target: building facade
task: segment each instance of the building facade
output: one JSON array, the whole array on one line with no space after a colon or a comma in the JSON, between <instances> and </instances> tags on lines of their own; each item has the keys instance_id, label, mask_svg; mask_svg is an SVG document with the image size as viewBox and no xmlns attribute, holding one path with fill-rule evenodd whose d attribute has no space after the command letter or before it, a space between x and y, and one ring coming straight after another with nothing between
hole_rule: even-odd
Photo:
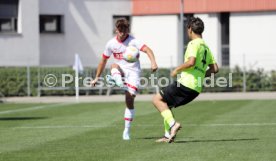
<instances>
[{"instance_id":1,"label":"building facade","mask_svg":"<svg viewBox=\"0 0 276 161\"><path fill-rule=\"evenodd\" d=\"M98 0L38 0L0 0L0 66L39 66L73 66L75 52L79 54L83 64L86 66L96 67L104 50L105 44L108 40L114 36L114 20L119 16L131 16L131 1L125 0L121 1L111 0L104 1ZM17 19L15 28L13 25L12 19ZM16 12L10 15L9 12ZM6 10L1 12L1 8Z\"/></svg>"},{"instance_id":2,"label":"building facade","mask_svg":"<svg viewBox=\"0 0 276 161\"><path fill-rule=\"evenodd\" d=\"M155 53L159 66L167 68L174 67L178 64L183 46L182 42L183 36L186 45L188 41L186 35L180 34L184 26L181 26L181 0L77 0L38 0L0 0L0 66L24 66L28 65L35 66L41 65L54 66L71 66L74 61L74 54L78 53L82 61L85 66L96 67L98 63L107 41L114 36L114 23L117 18L121 17L125 17L129 19L131 24L131 33L137 38L143 41L152 48ZM264 1L254 0L184 0L184 25L187 17L192 16L200 17L205 23L205 29L203 37L212 50L219 65L228 67L243 66L250 68L263 68L267 70L275 70L276 66L274 62L276 55L274 48L274 39L276 36L276 0L268 0ZM141 53L140 61L143 67L150 67L150 63L145 54Z\"/></svg>"},{"instance_id":3,"label":"building facade","mask_svg":"<svg viewBox=\"0 0 276 161\"><path fill-rule=\"evenodd\" d=\"M211 49L219 65L233 68L236 66L245 67L248 69L262 68L266 70L276 70L276 65L274 61L276 58L276 53L274 50L275 41L273 40L276 36L276 0L265 0L267 1L252 0L183 0L184 10L185 17L193 16L200 17L205 23L205 30L203 34L203 37ZM133 0L133 14L135 18L140 17L153 17L161 19L168 15L175 16L175 18L179 20L179 14L181 11L181 0L153 0L149 1L145 0ZM158 39L153 38L151 39L146 39L153 42L155 48L160 51L166 51L157 56L163 57L162 60L168 62L169 58L167 54L171 54L174 60L172 64L176 64L178 58L173 49L172 52L167 52L166 47L160 43L162 36ZM174 45L174 42L180 39L179 35L174 37L170 37L167 42L171 45ZM155 23L155 26L149 23L144 26L150 26L157 29L163 24ZM163 31L171 32L171 27ZM139 28L140 34L142 34L143 28ZM179 47L174 49L180 51ZM180 31L179 28L174 31Z\"/></svg>"},{"instance_id":4,"label":"building facade","mask_svg":"<svg viewBox=\"0 0 276 161\"><path fill-rule=\"evenodd\" d=\"M1 0L0 3L0 66L14 66L35 65L39 65L40 54L39 51L40 46L39 41L39 21L38 17L39 13L39 2L36 0L31 0L15 1L17 0L3 1Z\"/></svg>"}]
</instances>

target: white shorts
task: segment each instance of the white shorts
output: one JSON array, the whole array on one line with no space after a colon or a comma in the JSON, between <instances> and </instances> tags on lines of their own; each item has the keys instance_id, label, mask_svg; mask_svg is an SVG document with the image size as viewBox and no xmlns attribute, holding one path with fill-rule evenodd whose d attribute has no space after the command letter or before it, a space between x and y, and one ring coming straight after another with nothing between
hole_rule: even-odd
<instances>
[{"instance_id":1,"label":"white shorts","mask_svg":"<svg viewBox=\"0 0 276 161\"><path fill-rule=\"evenodd\" d=\"M140 85L140 71L138 71L126 68L121 68L124 73L124 77L123 79L125 84L127 88L126 90L130 93L134 95L136 95L138 91L138 89Z\"/></svg>"}]
</instances>

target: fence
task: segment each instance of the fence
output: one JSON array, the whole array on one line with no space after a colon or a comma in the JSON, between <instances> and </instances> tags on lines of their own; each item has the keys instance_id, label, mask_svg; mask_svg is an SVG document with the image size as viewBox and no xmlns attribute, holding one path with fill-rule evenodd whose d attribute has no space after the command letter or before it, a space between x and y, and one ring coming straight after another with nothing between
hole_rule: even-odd
<instances>
[{"instance_id":1,"label":"fence","mask_svg":"<svg viewBox=\"0 0 276 161\"><path fill-rule=\"evenodd\" d=\"M74 79L75 73L71 67L46 67L41 66L39 67L0 67L0 92L5 96L37 96L60 95L75 95L75 86L74 81L62 85L62 75L66 74L71 75ZM258 91L276 91L276 71L265 71L261 69L251 70L243 70L236 66L234 69L222 68L218 74L216 74L215 78L224 77L229 84L226 86L221 87L217 86L209 87L204 88L203 92L235 92ZM119 88L101 87L96 87L92 88L88 86L84 86L83 83L80 83L80 95L88 95L119 94L124 92L121 90L116 90ZM154 93L158 90L157 83L162 78L168 78L170 83L174 80L170 76L170 69L159 69L155 74L156 79L154 85L150 84L141 88L140 91L141 94ZM95 76L95 69L86 67L80 77L79 82L82 82L86 78L91 78ZM150 78L152 73L151 73L150 69L142 69L141 76L145 78ZM52 84L45 84L45 79L52 80ZM106 75L109 71L107 68L102 75ZM48 78L49 74L55 77L55 81L53 82L54 78ZM141 84L143 84L145 80L141 80ZM210 84L208 80L206 82Z\"/></svg>"},{"instance_id":2,"label":"fence","mask_svg":"<svg viewBox=\"0 0 276 161\"><path fill-rule=\"evenodd\" d=\"M0 67L0 92L7 96L34 96L57 95L75 95L75 85L74 81L68 82L64 85L62 83L62 76L66 75L70 75L74 80L75 76L75 73L71 67L57 67L43 66L38 67ZM82 83L78 83L80 84L80 95L99 95L106 94L106 95L123 93L124 92L117 87L112 88L107 86L101 87L94 87L86 86ZM88 67L84 68L84 72L79 75L79 82L82 82L86 78L94 78L96 70ZM141 93L155 93L158 87L152 86L148 86L141 89ZM109 73L109 69L105 69L102 75ZM45 83L46 79L50 80L50 84Z\"/></svg>"}]
</instances>

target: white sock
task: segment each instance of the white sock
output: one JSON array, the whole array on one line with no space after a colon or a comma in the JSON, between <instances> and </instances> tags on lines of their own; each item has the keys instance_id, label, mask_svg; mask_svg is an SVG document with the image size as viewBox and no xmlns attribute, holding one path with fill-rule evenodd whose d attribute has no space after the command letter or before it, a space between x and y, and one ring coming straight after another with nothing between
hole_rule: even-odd
<instances>
[{"instance_id":1,"label":"white sock","mask_svg":"<svg viewBox=\"0 0 276 161\"><path fill-rule=\"evenodd\" d=\"M124 117L125 123L125 131L128 132L129 132L131 125L131 123L134 117L135 111L135 109L130 109L126 108L125 111Z\"/></svg>"},{"instance_id":2,"label":"white sock","mask_svg":"<svg viewBox=\"0 0 276 161\"><path fill-rule=\"evenodd\" d=\"M172 128L175 124L176 121L174 120L170 121L169 124L170 128Z\"/></svg>"},{"instance_id":3,"label":"white sock","mask_svg":"<svg viewBox=\"0 0 276 161\"><path fill-rule=\"evenodd\" d=\"M170 137L170 133L167 131L165 131L165 135L164 136L168 138Z\"/></svg>"},{"instance_id":4,"label":"white sock","mask_svg":"<svg viewBox=\"0 0 276 161\"><path fill-rule=\"evenodd\" d=\"M123 85L122 76L121 72L116 68L112 68L111 70L111 74L116 83L116 85L121 86Z\"/></svg>"}]
</instances>

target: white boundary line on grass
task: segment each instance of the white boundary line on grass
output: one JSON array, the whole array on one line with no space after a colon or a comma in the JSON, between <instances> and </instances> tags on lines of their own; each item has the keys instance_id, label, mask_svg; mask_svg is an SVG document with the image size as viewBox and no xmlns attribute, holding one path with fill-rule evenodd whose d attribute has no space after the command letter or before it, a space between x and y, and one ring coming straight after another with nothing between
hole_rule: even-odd
<instances>
[{"instance_id":1,"label":"white boundary line on grass","mask_svg":"<svg viewBox=\"0 0 276 161\"><path fill-rule=\"evenodd\" d=\"M28 126L14 127L14 129L54 129L71 128L97 128L114 127L118 127L118 125L79 125L81 126L75 125L54 125L52 126ZM276 126L276 123L247 123L241 124L243 123L238 123L236 124L185 124L182 126L195 127L213 127L234 126ZM161 125L154 124L150 124L146 125L146 124L144 125L135 125L133 126L144 127L160 127L164 125L160 124Z\"/></svg>"},{"instance_id":2,"label":"white boundary line on grass","mask_svg":"<svg viewBox=\"0 0 276 161\"><path fill-rule=\"evenodd\" d=\"M0 115L3 114L9 114L11 113L22 112L35 110L51 107L58 107L68 105L73 103L57 103L59 104L44 105L31 107L20 109L10 110L4 111L0 111Z\"/></svg>"},{"instance_id":3,"label":"white boundary line on grass","mask_svg":"<svg viewBox=\"0 0 276 161\"><path fill-rule=\"evenodd\" d=\"M27 126L15 127L13 128L20 129L55 129L70 128L97 128L112 127L116 127L118 126L106 125L107 126L103 125L81 125L79 126L75 125L77 126L71 125L57 125L55 126Z\"/></svg>"},{"instance_id":4,"label":"white boundary line on grass","mask_svg":"<svg viewBox=\"0 0 276 161\"><path fill-rule=\"evenodd\" d=\"M225 126L276 126L276 123L236 123L232 124L187 124L185 125L184 123L184 126L205 126L210 127Z\"/></svg>"}]
</instances>

